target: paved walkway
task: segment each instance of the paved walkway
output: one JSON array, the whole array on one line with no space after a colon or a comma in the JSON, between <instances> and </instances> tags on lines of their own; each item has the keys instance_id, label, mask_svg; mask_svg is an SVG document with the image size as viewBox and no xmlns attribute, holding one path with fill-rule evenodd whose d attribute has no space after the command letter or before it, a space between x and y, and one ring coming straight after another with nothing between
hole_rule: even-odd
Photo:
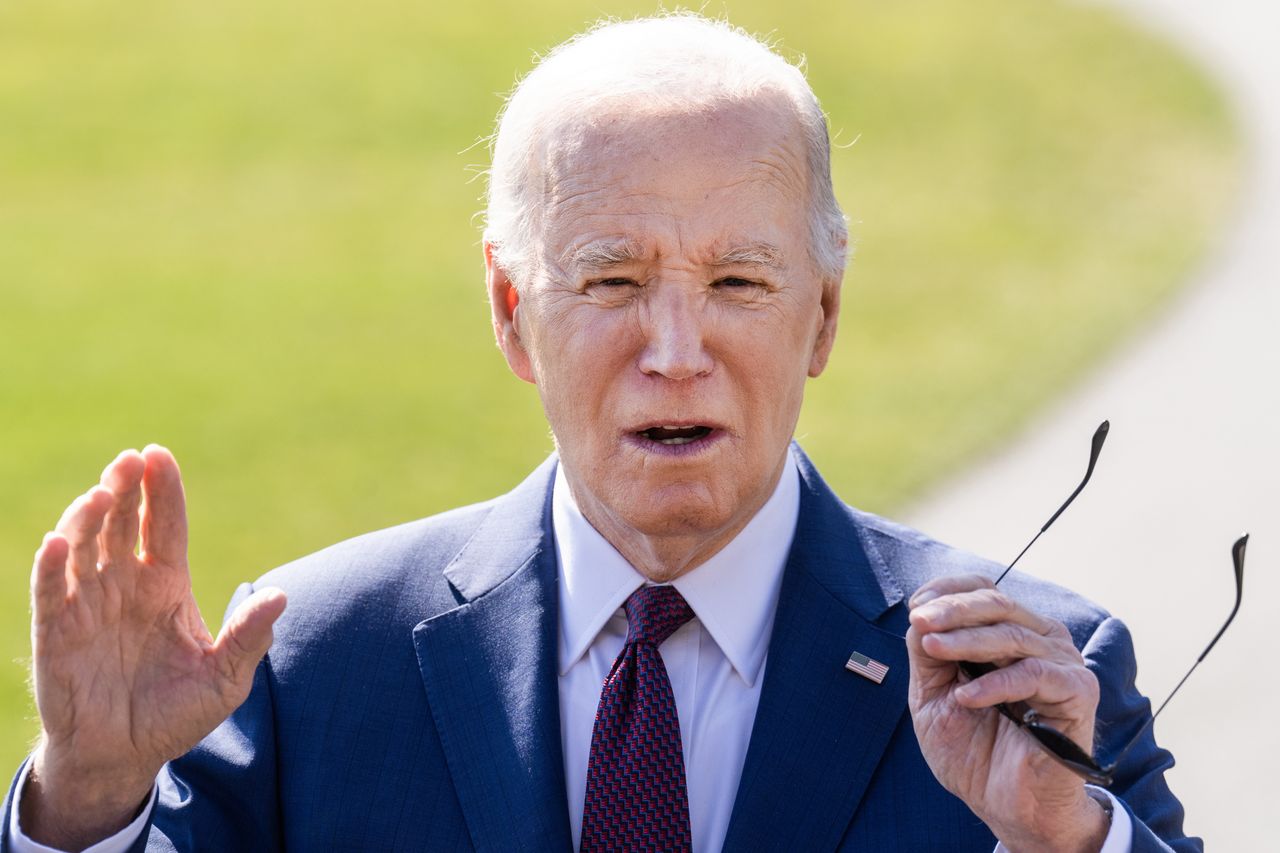
<instances>
[{"instance_id":1,"label":"paved walkway","mask_svg":"<svg viewBox=\"0 0 1280 853\"><path fill-rule=\"evenodd\" d=\"M1169 782L1187 807L1187 831L1203 836L1211 851L1275 851L1274 816L1280 804L1280 656L1271 644L1280 594L1280 20L1280 4L1267 0L1110 0L1187 49L1218 78L1234 102L1249 147L1245 196L1229 233L1175 304L1103 369L1046 411L1004 450L921 500L905 519L936 537L989 556L1011 559L1082 476L1091 431L1106 417L1113 425L1093 484L1028 555L1022 568L1081 591L1129 622L1136 636L1140 688L1156 700L1162 699L1212 636L1231 606L1229 545L1240 532L1250 530L1245 601L1238 620L1157 723L1157 737L1179 757Z\"/></svg>"}]
</instances>

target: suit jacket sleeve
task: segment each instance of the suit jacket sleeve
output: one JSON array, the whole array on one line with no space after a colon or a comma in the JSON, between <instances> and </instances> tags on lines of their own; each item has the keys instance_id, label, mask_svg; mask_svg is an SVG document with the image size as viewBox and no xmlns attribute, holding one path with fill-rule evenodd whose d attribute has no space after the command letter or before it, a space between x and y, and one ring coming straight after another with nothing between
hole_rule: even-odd
<instances>
[{"instance_id":1,"label":"suit jacket sleeve","mask_svg":"<svg viewBox=\"0 0 1280 853\"><path fill-rule=\"evenodd\" d=\"M1132 850L1136 853L1151 851L1203 851L1201 839L1186 837L1183 831L1184 809L1165 783L1164 772L1174 765L1172 754L1156 745L1152 730L1148 728L1117 769L1111 790L1129 812L1133 821ZM1110 762L1151 716L1150 702L1135 687L1136 663L1130 632L1120 620L1110 616L1102 621L1084 646L1083 653L1090 668L1100 680L1101 694L1097 717L1096 748L1102 762Z\"/></svg>"}]
</instances>

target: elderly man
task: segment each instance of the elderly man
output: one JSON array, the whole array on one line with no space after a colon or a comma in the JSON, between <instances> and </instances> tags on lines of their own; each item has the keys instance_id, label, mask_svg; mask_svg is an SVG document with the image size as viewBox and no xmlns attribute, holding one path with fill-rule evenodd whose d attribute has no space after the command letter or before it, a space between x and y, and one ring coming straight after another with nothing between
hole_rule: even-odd
<instances>
[{"instance_id":1,"label":"elderly man","mask_svg":"<svg viewBox=\"0 0 1280 853\"><path fill-rule=\"evenodd\" d=\"M1017 576L996 592L992 566L840 503L791 440L807 378L821 374L835 339L847 233L831 187L825 119L800 72L741 31L683 14L602 27L553 51L519 87L504 111L494 149L484 253L494 332L512 372L538 388L558 453L507 496L345 543L272 572L239 592L216 640L206 630L190 593L182 486L174 458L160 447L122 453L43 541L33 572L35 685L44 734L5 802L5 850L64 848L266 850L993 850L1195 849L1161 775L1171 760L1146 735L1119 768L1113 794L1088 788L994 709L1021 700L1082 747L1107 753L1143 725L1150 707L1134 690L1132 650L1123 625L1072 594ZM1001 665L972 682L957 667L964 660Z\"/></svg>"}]
</instances>

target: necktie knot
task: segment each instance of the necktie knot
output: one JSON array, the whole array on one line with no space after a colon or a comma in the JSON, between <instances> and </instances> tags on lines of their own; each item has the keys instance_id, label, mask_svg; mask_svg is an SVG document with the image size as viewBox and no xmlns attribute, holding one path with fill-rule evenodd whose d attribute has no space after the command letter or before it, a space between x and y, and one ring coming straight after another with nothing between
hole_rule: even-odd
<instances>
[{"instance_id":1,"label":"necktie knot","mask_svg":"<svg viewBox=\"0 0 1280 853\"><path fill-rule=\"evenodd\" d=\"M628 630L627 643L647 643L657 646L693 617L693 611L677 590L671 586L644 586L634 592L627 600L624 606L628 619Z\"/></svg>"}]
</instances>

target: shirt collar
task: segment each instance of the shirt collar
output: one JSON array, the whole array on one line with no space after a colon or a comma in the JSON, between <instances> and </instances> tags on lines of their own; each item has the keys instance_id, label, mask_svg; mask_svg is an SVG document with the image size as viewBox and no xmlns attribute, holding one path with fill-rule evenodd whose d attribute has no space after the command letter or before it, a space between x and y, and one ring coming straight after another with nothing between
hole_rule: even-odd
<instances>
[{"instance_id":1,"label":"shirt collar","mask_svg":"<svg viewBox=\"0 0 1280 853\"><path fill-rule=\"evenodd\" d=\"M790 453L773 495L736 537L703 564L673 582L734 669L748 685L754 685L764 663L783 572L799 516L799 473ZM585 518L574 500L560 465L553 486L552 521L560 569L558 578L560 611L559 673L563 676L585 653L607 621L646 580Z\"/></svg>"}]
</instances>

